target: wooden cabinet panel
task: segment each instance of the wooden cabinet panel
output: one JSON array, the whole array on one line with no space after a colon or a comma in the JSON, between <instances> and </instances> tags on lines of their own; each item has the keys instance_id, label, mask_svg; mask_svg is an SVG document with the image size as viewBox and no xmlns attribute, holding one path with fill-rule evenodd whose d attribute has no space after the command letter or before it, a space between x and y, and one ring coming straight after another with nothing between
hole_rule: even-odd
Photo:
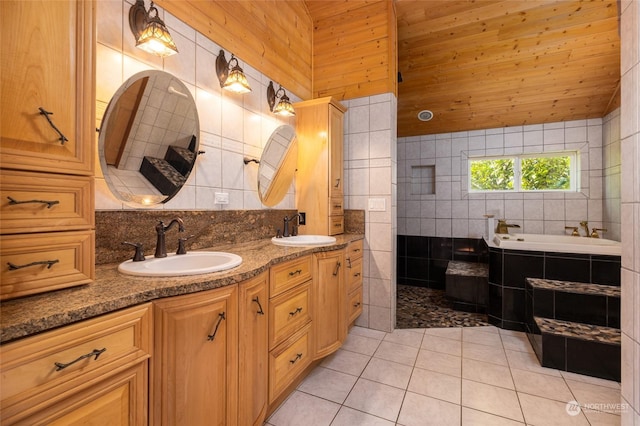
<instances>
[{"instance_id":1,"label":"wooden cabinet panel","mask_svg":"<svg viewBox=\"0 0 640 426\"><path fill-rule=\"evenodd\" d=\"M160 300L154 303L154 332L155 336L153 366L153 394L151 398L153 404L152 425L237 425L238 379L238 316L237 285L232 285L218 289Z\"/></svg>"},{"instance_id":2,"label":"wooden cabinet panel","mask_svg":"<svg viewBox=\"0 0 640 426\"><path fill-rule=\"evenodd\" d=\"M349 244L346 250L346 257L352 259L350 260L354 260L363 256L363 240L358 240L350 243Z\"/></svg>"},{"instance_id":3,"label":"wooden cabinet panel","mask_svg":"<svg viewBox=\"0 0 640 426\"><path fill-rule=\"evenodd\" d=\"M311 324L308 324L294 335L270 352L269 373L269 402L271 403L277 399L280 395L312 361L312 349Z\"/></svg>"},{"instance_id":4,"label":"wooden cabinet panel","mask_svg":"<svg viewBox=\"0 0 640 426\"><path fill-rule=\"evenodd\" d=\"M310 279L311 279L312 269L312 261L311 256L306 256L304 257L285 262L271 267L270 272L270 297L273 297L298 285Z\"/></svg>"},{"instance_id":5,"label":"wooden cabinet panel","mask_svg":"<svg viewBox=\"0 0 640 426\"><path fill-rule=\"evenodd\" d=\"M262 425L266 415L268 399L268 325L269 321L268 302L268 273L265 272L254 278L239 284L239 323L238 390L238 425Z\"/></svg>"},{"instance_id":6,"label":"wooden cabinet panel","mask_svg":"<svg viewBox=\"0 0 640 426\"><path fill-rule=\"evenodd\" d=\"M269 306L270 315L269 340L269 347L272 349L280 343L289 337L302 326L311 320L311 299L310 281L295 288L272 299Z\"/></svg>"},{"instance_id":7,"label":"wooden cabinet panel","mask_svg":"<svg viewBox=\"0 0 640 426\"><path fill-rule=\"evenodd\" d=\"M314 275L313 298L314 302L313 311L314 315L313 324L315 345L314 350L314 359L322 358L338 349L346 336L346 330L344 308L345 303L344 284L344 250L324 252L314 254L315 261L314 266Z\"/></svg>"},{"instance_id":8,"label":"wooden cabinet panel","mask_svg":"<svg viewBox=\"0 0 640 426\"><path fill-rule=\"evenodd\" d=\"M328 144L329 154L329 196L333 199L343 197L343 192L344 181L343 176L344 172L343 157L343 134L344 130L343 119L344 111L332 104L329 104L329 116L328 131L330 135L330 143Z\"/></svg>"},{"instance_id":9,"label":"wooden cabinet panel","mask_svg":"<svg viewBox=\"0 0 640 426\"><path fill-rule=\"evenodd\" d=\"M0 233L5 234L90 229L94 227L94 209L93 178L17 171L0 169L0 212L2 219L0 223Z\"/></svg>"},{"instance_id":10,"label":"wooden cabinet panel","mask_svg":"<svg viewBox=\"0 0 640 426\"><path fill-rule=\"evenodd\" d=\"M29 234L18 235L0 236L0 264L2 268L0 272L0 299L4 300L17 297L89 283L94 279L95 271L95 261L94 256L95 238L94 231L78 231L76 232Z\"/></svg>"},{"instance_id":11,"label":"wooden cabinet panel","mask_svg":"<svg viewBox=\"0 0 640 426\"><path fill-rule=\"evenodd\" d=\"M0 51L0 63L2 70L0 93L0 167L93 176L94 134L94 62L95 42L94 29L95 3L83 1L7 1L0 2L0 37L3 45ZM48 123L46 114L42 114L40 108L53 114L48 117L54 125Z\"/></svg>"},{"instance_id":12,"label":"wooden cabinet panel","mask_svg":"<svg viewBox=\"0 0 640 426\"><path fill-rule=\"evenodd\" d=\"M349 294L347 306L347 323L348 325L354 322L362 312L363 308L362 304L363 302L363 291L362 286Z\"/></svg>"},{"instance_id":13,"label":"wooden cabinet panel","mask_svg":"<svg viewBox=\"0 0 640 426\"><path fill-rule=\"evenodd\" d=\"M347 259L347 266L346 270L347 276L347 293L350 293L361 288L363 279L362 258L358 258L354 260Z\"/></svg>"},{"instance_id":14,"label":"wooden cabinet panel","mask_svg":"<svg viewBox=\"0 0 640 426\"><path fill-rule=\"evenodd\" d=\"M363 311L363 240L350 242L346 249L346 266L345 270L346 288L345 326L348 329Z\"/></svg>"},{"instance_id":15,"label":"wooden cabinet panel","mask_svg":"<svg viewBox=\"0 0 640 426\"><path fill-rule=\"evenodd\" d=\"M0 381L2 418L2 424L21 423L32 424L27 418L52 418L41 410L58 409L71 403L75 395L83 394L82 398L94 398L93 390L101 388L104 379L124 371L149 358L151 351L151 316L150 303L122 311L106 315L0 346L2 381ZM146 395L146 373L144 373L144 390ZM146 410L146 407L138 407L133 411ZM130 397L140 398L138 391Z\"/></svg>"}]
</instances>

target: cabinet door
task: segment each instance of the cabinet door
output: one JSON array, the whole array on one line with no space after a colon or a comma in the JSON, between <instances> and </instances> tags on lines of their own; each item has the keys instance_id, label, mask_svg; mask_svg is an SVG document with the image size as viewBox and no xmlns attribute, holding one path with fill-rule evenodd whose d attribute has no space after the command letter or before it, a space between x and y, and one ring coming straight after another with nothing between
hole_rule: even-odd
<instances>
[{"instance_id":1,"label":"cabinet door","mask_svg":"<svg viewBox=\"0 0 640 426\"><path fill-rule=\"evenodd\" d=\"M268 377L268 271L256 277L240 284L239 299L239 382L238 386L239 392L238 425L261 425L266 415L267 405Z\"/></svg>"},{"instance_id":2,"label":"cabinet door","mask_svg":"<svg viewBox=\"0 0 640 426\"><path fill-rule=\"evenodd\" d=\"M153 417L150 424L159 425L219 426L237 424L237 350L238 346L237 331L237 287L233 285L214 290L169 298L155 302L155 348L153 361Z\"/></svg>"},{"instance_id":3,"label":"cabinet door","mask_svg":"<svg viewBox=\"0 0 640 426\"><path fill-rule=\"evenodd\" d=\"M343 171L344 167L343 162L343 112L339 110L333 105L329 105L329 130L330 134L329 155L329 185L330 197L343 197Z\"/></svg>"},{"instance_id":4,"label":"cabinet door","mask_svg":"<svg viewBox=\"0 0 640 426\"><path fill-rule=\"evenodd\" d=\"M313 319L315 342L315 359L323 357L333 352L339 348L346 334L344 308L345 304L344 285L344 250L319 253L315 254L315 266L313 300L314 300Z\"/></svg>"},{"instance_id":5,"label":"cabinet door","mask_svg":"<svg viewBox=\"0 0 640 426\"><path fill-rule=\"evenodd\" d=\"M0 51L0 64L2 71L0 93L0 163L1 167L85 175L93 175L93 160L95 127L94 110L93 64L95 47L94 30L95 2L83 1L16 1L2 0L0 4L0 37L2 44Z\"/></svg>"}]
</instances>

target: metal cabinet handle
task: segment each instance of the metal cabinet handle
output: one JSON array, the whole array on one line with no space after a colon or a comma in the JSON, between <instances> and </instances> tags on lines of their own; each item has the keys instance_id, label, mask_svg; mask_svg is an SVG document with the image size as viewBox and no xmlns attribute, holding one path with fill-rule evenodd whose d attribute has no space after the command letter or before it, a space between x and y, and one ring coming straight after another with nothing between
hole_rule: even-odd
<instances>
[{"instance_id":1,"label":"metal cabinet handle","mask_svg":"<svg viewBox=\"0 0 640 426\"><path fill-rule=\"evenodd\" d=\"M58 129L50 118L49 115L53 115L53 113L45 110L43 107L39 107L40 115L43 115L46 119L50 125L56 132L59 136L58 140L60 141L63 146L66 141L68 141L68 138Z\"/></svg>"},{"instance_id":2,"label":"metal cabinet handle","mask_svg":"<svg viewBox=\"0 0 640 426\"><path fill-rule=\"evenodd\" d=\"M340 184L341 179L339 178L336 179L336 183L335 187L338 188Z\"/></svg>"},{"instance_id":3,"label":"metal cabinet handle","mask_svg":"<svg viewBox=\"0 0 640 426\"><path fill-rule=\"evenodd\" d=\"M47 204L47 208L50 209L52 206L60 203L60 201L56 200L49 201L45 200L35 200L37 199L31 200L19 201L9 196L8 197L9 201L9 205L25 204L30 203L34 203Z\"/></svg>"},{"instance_id":4,"label":"metal cabinet handle","mask_svg":"<svg viewBox=\"0 0 640 426\"><path fill-rule=\"evenodd\" d=\"M55 371L59 371L64 369L84 359L88 358L95 357L94 360L97 360L100 355L107 350L104 348L99 350L95 349L90 353L83 355L72 361L68 363L62 363L56 362L53 364L57 367Z\"/></svg>"},{"instance_id":5,"label":"metal cabinet handle","mask_svg":"<svg viewBox=\"0 0 640 426\"><path fill-rule=\"evenodd\" d=\"M298 307L296 310L289 313L289 316L294 316L299 313L302 312L303 308L302 307Z\"/></svg>"},{"instance_id":6,"label":"metal cabinet handle","mask_svg":"<svg viewBox=\"0 0 640 426\"><path fill-rule=\"evenodd\" d=\"M360 272L356 272L354 275L354 277L358 277L362 274Z\"/></svg>"},{"instance_id":7,"label":"metal cabinet handle","mask_svg":"<svg viewBox=\"0 0 640 426\"><path fill-rule=\"evenodd\" d=\"M47 265L47 269L49 269L55 264L61 262L57 259L53 260L47 260L31 262L32 263L21 265L16 265L10 262L7 262L8 267L9 265L9 270L16 270L32 266L39 265Z\"/></svg>"},{"instance_id":8,"label":"metal cabinet handle","mask_svg":"<svg viewBox=\"0 0 640 426\"><path fill-rule=\"evenodd\" d=\"M299 269L294 271L289 272L288 276L289 275L291 277L298 274L298 275L301 274L302 270Z\"/></svg>"},{"instance_id":9,"label":"metal cabinet handle","mask_svg":"<svg viewBox=\"0 0 640 426\"><path fill-rule=\"evenodd\" d=\"M290 364L294 364L300 359L301 359L303 354L301 353L297 353L296 357L288 362L292 363Z\"/></svg>"},{"instance_id":10,"label":"metal cabinet handle","mask_svg":"<svg viewBox=\"0 0 640 426\"><path fill-rule=\"evenodd\" d=\"M341 266L341 262L337 262L336 264L336 268L334 272L333 271L333 276L337 276L338 273Z\"/></svg>"},{"instance_id":11,"label":"metal cabinet handle","mask_svg":"<svg viewBox=\"0 0 640 426\"><path fill-rule=\"evenodd\" d=\"M356 307L358 307L362 304L360 302L356 302L353 306Z\"/></svg>"},{"instance_id":12,"label":"metal cabinet handle","mask_svg":"<svg viewBox=\"0 0 640 426\"><path fill-rule=\"evenodd\" d=\"M226 312L223 312L218 314L219 316L214 329L212 333L207 336L207 340L212 342L215 338L219 327L222 321L222 320L226 320L225 313Z\"/></svg>"},{"instance_id":13,"label":"metal cabinet handle","mask_svg":"<svg viewBox=\"0 0 640 426\"><path fill-rule=\"evenodd\" d=\"M259 300L258 296L257 296L251 301L257 303L258 305L259 311L258 309L257 314L262 315L264 315L264 312Z\"/></svg>"}]
</instances>

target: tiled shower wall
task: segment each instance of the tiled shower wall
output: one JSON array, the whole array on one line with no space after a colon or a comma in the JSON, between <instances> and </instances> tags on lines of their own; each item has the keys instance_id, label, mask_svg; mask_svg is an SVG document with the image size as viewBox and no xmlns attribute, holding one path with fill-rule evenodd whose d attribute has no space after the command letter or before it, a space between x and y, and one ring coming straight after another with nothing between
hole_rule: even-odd
<instances>
[{"instance_id":1,"label":"tiled shower wall","mask_svg":"<svg viewBox=\"0 0 640 426\"><path fill-rule=\"evenodd\" d=\"M621 17L621 128L620 132L622 165L621 176L622 184L621 197L622 261L621 280L622 291L621 304L622 354L621 373L622 377L621 390L623 401L631 407L623 411L621 424L625 426L640 425L640 2L633 0L620 1Z\"/></svg>"},{"instance_id":2,"label":"tiled shower wall","mask_svg":"<svg viewBox=\"0 0 640 426\"><path fill-rule=\"evenodd\" d=\"M96 90L98 127L107 104L120 85L135 73L150 69L163 70L176 76L187 86L196 102L200 125L200 150L205 151L204 155L199 156L186 184L176 197L156 208L171 210L245 210L266 208L261 204L257 191L257 166L254 162L244 166L243 157L259 158L268 139L275 128L282 124L295 124L293 119L276 118L269 110L265 93L271 79L239 60L252 88L252 93L240 95L221 90L215 71L215 60L221 49L218 45L160 8L159 15L166 23L179 50L178 54L163 59L136 48L134 38L129 28L128 14L132 1L98 1L97 6L97 61ZM132 208L113 197L102 176L99 161L96 161L96 210L119 210ZM285 198L275 209L290 209L294 207L293 184ZM229 192L229 205L214 204L214 192ZM299 100L294 94L288 93L293 102ZM228 61L232 52L224 52Z\"/></svg>"},{"instance_id":3,"label":"tiled shower wall","mask_svg":"<svg viewBox=\"0 0 640 426\"><path fill-rule=\"evenodd\" d=\"M590 227L603 228L603 202L602 119L573 121L411 137L398 138L398 235L411 235L472 238L485 236L486 221L482 215L491 214L521 226L519 232L532 233L563 234L565 225L577 226L581 220L588 220ZM467 158L471 156L484 156L526 153L556 152L564 150L578 150L581 171L580 178L580 191L572 193L527 193L467 194ZM435 194L415 194L411 187L412 171L413 166L435 166Z\"/></svg>"},{"instance_id":4,"label":"tiled shower wall","mask_svg":"<svg viewBox=\"0 0 640 426\"><path fill-rule=\"evenodd\" d=\"M603 226L608 230L605 234L605 237L613 240L620 241L621 237L621 218L620 214L621 202L621 164L620 131L620 109L617 109L603 119L603 179Z\"/></svg>"}]
</instances>

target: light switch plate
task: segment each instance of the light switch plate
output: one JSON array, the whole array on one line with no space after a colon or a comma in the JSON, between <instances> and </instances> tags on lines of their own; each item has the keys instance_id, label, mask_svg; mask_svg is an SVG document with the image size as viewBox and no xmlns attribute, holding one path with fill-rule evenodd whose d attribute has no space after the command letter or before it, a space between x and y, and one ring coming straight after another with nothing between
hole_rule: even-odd
<instances>
[{"instance_id":1,"label":"light switch plate","mask_svg":"<svg viewBox=\"0 0 640 426\"><path fill-rule=\"evenodd\" d=\"M225 193L217 192L215 194L214 203L217 204L229 204L229 193Z\"/></svg>"},{"instance_id":2,"label":"light switch plate","mask_svg":"<svg viewBox=\"0 0 640 426\"><path fill-rule=\"evenodd\" d=\"M386 202L385 198L370 198L368 201L368 210L371 211L386 211Z\"/></svg>"}]
</instances>

